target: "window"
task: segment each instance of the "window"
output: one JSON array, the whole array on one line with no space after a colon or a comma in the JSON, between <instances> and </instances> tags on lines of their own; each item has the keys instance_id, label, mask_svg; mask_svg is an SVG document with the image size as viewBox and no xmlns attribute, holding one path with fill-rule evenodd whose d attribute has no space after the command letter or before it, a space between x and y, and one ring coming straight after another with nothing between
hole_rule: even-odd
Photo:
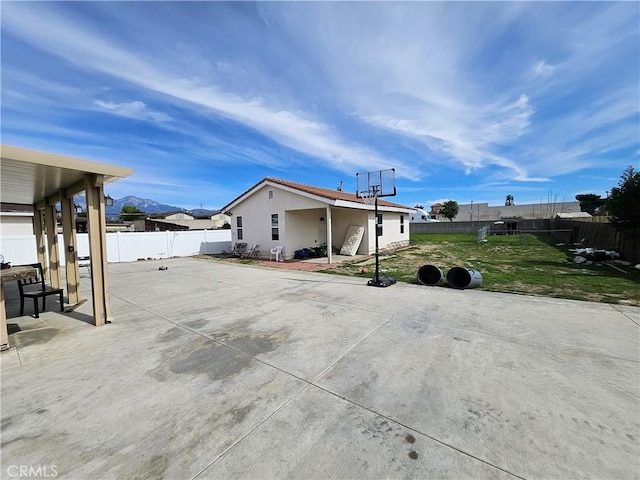
<instances>
[{"instance_id":1,"label":"window","mask_svg":"<svg viewBox=\"0 0 640 480\"><path fill-rule=\"evenodd\" d=\"M273 192L274 191L270 190L268 192L268 197L269 199L273 199Z\"/></svg>"},{"instance_id":2,"label":"window","mask_svg":"<svg viewBox=\"0 0 640 480\"><path fill-rule=\"evenodd\" d=\"M276 241L279 240L279 223L278 214L272 214L271 216L271 220L272 240Z\"/></svg>"},{"instance_id":3,"label":"window","mask_svg":"<svg viewBox=\"0 0 640 480\"><path fill-rule=\"evenodd\" d=\"M402 214L400 217L400 233L403 234L404 232L404 217Z\"/></svg>"},{"instance_id":4,"label":"window","mask_svg":"<svg viewBox=\"0 0 640 480\"><path fill-rule=\"evenodd\" d=\"M242 240L243 238L243 223L242 218L243 217L240 216L236 217L237 234L237 238L238 240Z\"/></svg>"}]
</instances>

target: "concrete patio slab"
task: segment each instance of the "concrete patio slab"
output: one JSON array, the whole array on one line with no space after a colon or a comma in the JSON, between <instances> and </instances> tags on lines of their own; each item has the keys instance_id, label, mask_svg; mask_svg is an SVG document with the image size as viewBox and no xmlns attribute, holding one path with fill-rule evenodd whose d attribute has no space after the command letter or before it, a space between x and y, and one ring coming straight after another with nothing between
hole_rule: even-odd
<instances>
[{"instance_id":1,"label":"concrete patio slab","mask_svg":"<svg viewBox=\"0 0 640 480\"><path fill-rule=\"evenodd\" d=\"M430 324L427 320L403 320L387 323L336 364L317 384L341 397L387 417L487 462L526 478L625 478L625 470L617 467L633 463L638 444L637 391L638 364L631 360L620 360L584 351L562 349ZM562 462L548 462L555 456L562 458ZM631 388L624 393L623 384ZM580 438L577 443L566 440Z\"/></svg>"},{"instance_id":2,"label":"concrete patio slab","mask_svg":"<svg viewBox=\"0 0 640 480\"><path fill-rule=\"evenodd\" d=\"M265 476L271 478L337 478L360 479L401 478L438 478L475 479L480 478L513 479L513 476L460 452L380 415L313 387L306 389L293 400L288 409L278 412L262 424L248 437L199 475L197 479L242 478L256 478L258 471L269 472ZM276 436L279 442L273 446L273 440Z\"/></svg>"},{"instance_id":3,"label":"concrete patio slab","mask_svg":"<svg viewBox=\"0 0 640 480\"><path fill-rule=\"evenodd\" d=\"M147 478L152 479L241 478L638 478L637 459L640 455L640 347L639 308L402 284L383 289L366 286L366 279L193 259L165 259L168 270L158 271L159 261L109 265L113 323L97 328L83 321L91 312L90 301L68 314L47 310L39 320L15 316L16 300L7 299L9 320L21 329L9 337L14 347L1 354L2 477L8 477L11 465L56 466L57 478Z\"/></svg>"}]
</instances>

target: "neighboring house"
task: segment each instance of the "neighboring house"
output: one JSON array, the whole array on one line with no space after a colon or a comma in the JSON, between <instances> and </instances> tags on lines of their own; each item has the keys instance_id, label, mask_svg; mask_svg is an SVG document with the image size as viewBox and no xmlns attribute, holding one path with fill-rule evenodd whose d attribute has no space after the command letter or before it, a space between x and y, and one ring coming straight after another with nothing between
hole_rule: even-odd
<instances>
[{"instance_id":1,"label":"neighboring house","mask_svg":"<svg viewBox=\"0 0 640 480\"><path fill-rule=\"evenodd\" d=\"M33 221L34 215L33 208L31 205L25 206L26 205L2 204L0 207L0 235L33 235Z\"/></svg>"},{"instance_id":2,"label":"neighboring house","mask_svg":"<svg viewBox=\"0 0 640 480\"><path fill-rule=\"evenodd\" d=\"M213 215L210 218L214 225L214 228L224 228L226 224L227 225L231 225L231 217L228 215L221 212L218 213Z\"/></svg>"},{"instance_id":3,"label":"neighboring house","mask_svg":"<svg viewBox=\"0 0 640 480\"><path fill-rule=\"evenodd\" d=\"M436 203L432 205L429 212L429 215L434 219L440 219L440 213L444 205L440 203Z\"/></svg>"},{"instance_id":4,"label":"neighboring house","mask_svg":"<svg viewBox=\"0 0 640 480\"><path fill-rule=\"evenodd\" d=\"M139 232L168 231L189 230L189 226L181 225L178 222L180 221L170 221L159 219L146 218L133 221L134 231Z\"/></svg>"},{"instance_id":5,"label":"neighboring house","mask_svg":"<svg viewBox=\"0 0 640 480\"><path fill-rule=\"evenodd\" d=\"M222 208L222 212L231 216L232 243L245 242L250 247L257 243L261 257L269 257L270 250L277 246L284 246L284 259L293 259L296 250L324 245L332 245L334 250L341 249L350 226L360 226L364 228L364 235L357 250L358 254L375 254L375 223L374 206L366 204L354 194L267 177L253 186ZM394 242L409 242L409 216L414 209L379 198L378 212L382 219L382 233L379 239L379 248L385 248ZM328 248L328 262L331 263L332 249Z\"/></svg>"},{"instance_id":6,"label":"neighboring house","mask_svg":"<svg viewBox=\"0 0 640 480\"><path fill-rule=\"evenodd\" d=\"M185 212L180 211L176 212L171 212L159 215L151 215L150 218L161 218L167 220L194 220L195 216Z\"/></svg>"},{"instance_id":7,"label":"neighboring house","mask_svg":"<svg viewBox=\"0 0 640 480\"><path fill-rule=\"evenodd\" d=\"M185 212L179 212L166 213L149 215L146 219L135 222L136 226L136 231L155 231L178 230L210 230L223 228L225 223L230 224L230 216L218 213L213 215L195 215Z\"/></svg>"}]
</instances>

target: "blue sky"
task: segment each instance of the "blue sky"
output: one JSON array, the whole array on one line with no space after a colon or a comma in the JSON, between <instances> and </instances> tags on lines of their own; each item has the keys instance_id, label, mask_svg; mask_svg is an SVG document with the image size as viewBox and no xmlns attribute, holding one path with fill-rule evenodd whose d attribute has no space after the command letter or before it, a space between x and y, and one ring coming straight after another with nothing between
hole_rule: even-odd
<instances>
[{"instance_id":1,"label":"blue sky","mask_svg":"<svg viewBox=\"0 0 640 480\"><path fill-rule=\"evenodd\" d=\"M501 204L510 193L518 204L573 200L577 193L604 193L616 185L628 164L640 169L640 4L636 2L231 2L2 2L2 143L135 168L134 176L106 187L115 199L130 194L185 208L220 208L266 175L334 189L342 180L345 190L355 191L355 173L392 167L397 171L397 203L426 205L447 200Z\"/></svg>"}]
</instances>

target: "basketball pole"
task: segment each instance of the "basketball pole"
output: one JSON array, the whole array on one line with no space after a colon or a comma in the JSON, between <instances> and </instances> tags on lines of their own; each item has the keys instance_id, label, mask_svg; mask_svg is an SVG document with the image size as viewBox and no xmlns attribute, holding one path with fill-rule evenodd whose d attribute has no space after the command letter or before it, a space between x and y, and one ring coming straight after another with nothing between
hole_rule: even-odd
<instances>
[{"instance_id":1,"label":"basketball pole","mask_svg":"<svg viewBox=\"0 0 640 480\"><path fill-rule=\"evenodd\" d=\"M378 218L378 194L377 189L374 192L374 210L375 242L375 275L374 279L368 281L367 285L370 286L383 287L387 287L391 285L396 283L395 279L391 278L386 278L381 281L379 274L379 251Z\"/></svg>"}]
</instances>

